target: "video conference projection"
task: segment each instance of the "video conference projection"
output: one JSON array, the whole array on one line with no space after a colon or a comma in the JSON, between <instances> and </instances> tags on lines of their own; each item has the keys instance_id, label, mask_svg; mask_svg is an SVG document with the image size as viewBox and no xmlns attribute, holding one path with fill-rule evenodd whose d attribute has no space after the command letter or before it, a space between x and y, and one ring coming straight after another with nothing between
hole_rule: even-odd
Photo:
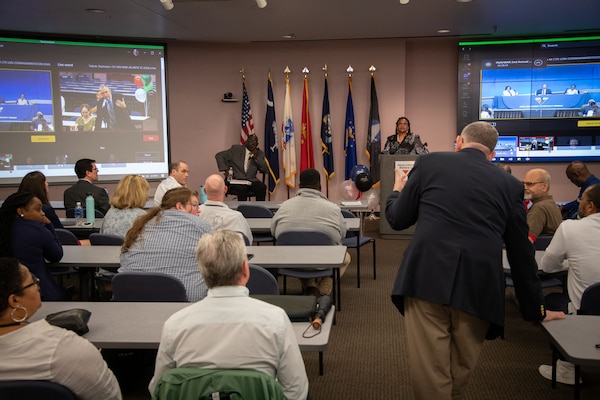
<instances>
[{"instance_id":1,"label":"video conference projection","mask_svg":"<svg viewBox=\"0 0 600 400\"><path fill-rule=\"evenodd\" d=\"M17 185L26 173L37 170L45 174L49 182L68 183L75 181L74 164L80 158L94 158L101 173L101 181L116 181L128 174L138 174L152 180L167 177L169 146L167 124L166 73L165 45L87 42L16 38L0 38L0 185Z\"/></svg>"},{"instance_id":2,"label":"video conference projection","mask_svg":"<svg viewBox=\"0 0 600 400\"><path fill-rule=\"evenodd\" d=\"M600 161L600 36L517 40L459 42L458 91L458 132L473 121L485 121L495 126L500 134L494 161L519 163L526 162L537 162Z\"/></svg>"}]
</instances>

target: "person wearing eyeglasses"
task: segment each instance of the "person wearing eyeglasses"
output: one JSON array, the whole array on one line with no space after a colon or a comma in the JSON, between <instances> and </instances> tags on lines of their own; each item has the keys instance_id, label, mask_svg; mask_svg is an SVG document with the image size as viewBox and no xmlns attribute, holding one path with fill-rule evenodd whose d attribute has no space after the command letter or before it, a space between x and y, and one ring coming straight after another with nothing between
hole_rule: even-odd
<instances>
[{"instance_id":1,"label":"person wearing eyeglasses","mask_svg":"<svg viewBox=\"0 0 600 400\"><path fill-rule=\"evenodd\" d=\"M527 213L527 222L529 229L528 238L533 244L540 235L553 235L562 221L562 216L557 204L555 202L549 192L551 179L550 175L546 170L539 168L529 170L526 174L523 181L524 189L524 200L530 200L532 204Z\"/></svg>"},{"instance_id":2,"label":"person wearing eyeglasses","mask_svg":"<svg viewBox=\"0 0 600 400\"><path fill-rule=\"evenodd\" d=\"M104 189L93 184L98 180L98 175L99 171L95 160L85 158L77 161L74 168L76 174L79 179L77 183L64 191L64 206L66 210L75 209L76 202L80 202L84 208L86 203L86 198L90 193L93 195L95 203L95 209L100 211L105 215L110 207L108 194Z\"/></svg>"},{"instance_id":3,"label":"person wearing eyeglasses","mask_svg":"<svg viewBox=\"0 0 600 400\"><path fill-rule=\"evenodd\" d=\"M30 323L29 320L41 306L40 287L44 282L29 271L27 267L14 258L0 257L0 347L2 351L2 362L0 362L0 381L13 380L42 380L55 382L69 389L81 400L122 400L119 384L96 347L87 340L68 330L50 325L44 318Z\"/></svg>"},{"instance_id":4,"label":"person wearing eyeglasses","mask_svg":"<svg viewBox=\"0 0 600 400\"><path fill-rule=\"evenodd\" d=\"M184 187L179 187L166 192L159 207L152 208L144 215L136 219L131 229L127 232L121 252L119 272L159 272L168 274L178 279L186 289L188 301L193 302L200 300L205 297L208 289L197 267L194 255L195 247L199 239L206 233L212 231L211 227L194 213L198 210L198 202L197 197L191 189Z\"/></svg>"},{"instance_id":5,"label":"person wearing eyeglasses","mask_svg":"<svg viewBox=\"0 0 600 400\"><path fill-rule=\"evenodd\" d=\"M62 246L57 237L52 224L43 211L41 200L32 193L28 192L16 192L6 198L0 209L0 257L14 257L28 265L32 272L42 279L41 292L42 298L46 301L62 301L70 299L67 292L55 282L46 261L51 262L59 262L63 256Z\"/></svg>"}]
</instances>

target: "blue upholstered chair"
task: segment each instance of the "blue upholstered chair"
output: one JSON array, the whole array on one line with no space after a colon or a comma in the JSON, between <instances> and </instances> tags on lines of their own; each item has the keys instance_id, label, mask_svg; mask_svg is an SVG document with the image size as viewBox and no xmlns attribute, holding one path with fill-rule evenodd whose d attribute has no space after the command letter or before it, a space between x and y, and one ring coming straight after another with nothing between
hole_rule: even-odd
<instances>
[{"instance_id":1,"label":"blue upholstered chair","mask_svg":"<svg viewBox=\"0 0 600 400\"><path fill-rule=\"evenodd\" d=\"M361 260L360 251L361 247L370 243L372 244L373 262L373 279L376 279L376 239L368 236L362 236L360 232L348 231L346 236L343 240L342 244L348 248L352 248L356 249L357 275L357 287L360 288L360 274ZM342 210L342 215L346 218L357 218L354 214L346 210Z\"/></svg>"},{"instance_id":2,"label":"blue upholstered chair","mask_svg":"<svg viewBox=\"0 0 600 400\"><path fill-rule=\"evenodd\" d=\"M27 400L37 400L41 399L48 400L77 400L76 396L69 389L64 386L54 382L42 380L13 380L11 381L0 381L0 399Z\"/></svg>"},{"instance_id":3,"label":"blue upholstered chair","mask_svg":"<svg viewBox=\"0 0 600 400\"><path fill-rule=\"evenodd\" d=\"M263 205L240 203L236 209L246 218L272 218L273 214L271 210ZM258 245L262 242L274 242L275 238L269 233L261 233L263 232L255 233L253 231L253 241Z\"/></svg>"},{"instance_id":4,"label":"blue upholstered chair","mask_svg":"<svg viewBox=\"0 0 600 400\"><path fill-rule=\"evenodd\" d=\"M279 295L279 288L278 283L274 276L270 272L264 268L258 265L250 264L250 276L249 280L246 285L251 295L260 294L268 294Z\"/></svg>"},{"instance_id":5,"label":"blue upholstered chair","mask_svg":"<svg viewBox=\"0 0 600 400\"><path fill-rule=\"evenodd\" d=\"M186 290L182 283L176 278L168 274L157 272L119 272L113 277L112 281L113 301L128 302L188 302L187 297Z\"/></svg>"}]
</instances>

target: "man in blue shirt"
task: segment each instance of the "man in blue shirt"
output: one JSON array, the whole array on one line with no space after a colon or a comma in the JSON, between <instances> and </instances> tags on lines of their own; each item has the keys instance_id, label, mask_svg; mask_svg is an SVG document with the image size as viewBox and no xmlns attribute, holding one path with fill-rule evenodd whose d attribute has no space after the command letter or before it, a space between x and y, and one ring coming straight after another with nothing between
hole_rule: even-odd
<instances>
[{"instance_id":1,"label":"man in blue shirt","mask_svg":"<svg viewBox=\"0 0 600 400\"><path fill-rule=\"evenodd\" d=\"M585 190L591 185L600 183L600 179L599 179L590 173L585 163L578 161L574 161L569 164L566 169L566 174L569 180L576 186L580 187L580 191L576 199L560 207L562 213L563 219L576 219L578 212L578 203Z\"/></svg>"}]
</instances>

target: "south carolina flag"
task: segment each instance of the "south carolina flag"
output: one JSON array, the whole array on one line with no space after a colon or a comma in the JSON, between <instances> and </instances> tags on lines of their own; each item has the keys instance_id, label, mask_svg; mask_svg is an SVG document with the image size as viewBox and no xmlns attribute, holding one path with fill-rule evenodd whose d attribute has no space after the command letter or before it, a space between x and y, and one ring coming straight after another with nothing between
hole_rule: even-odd
<instances>
[{"instance_id":1,"label":"south carolina flag","mask_svg":"<svg viewBox=\"0 0 600 400\"><path fill-rule=\"evenodd\" d=\"M355 131L354 114L352 96L352 79L350 76L348 79L348 87L349 85L346 111L345 130L345 141L344 145L345 155L345 178L346 180L350 179L352 168L357 165L356 145L355 136Z\"/></svg>"},{"instance_id":2,"label":"south carolina flag","mask_svg":"<svg viewBox=\"0 0 600 400\"><path fill-rule=\"evenodd\" d=\"M283 166L285 174L285 179L286 185L290 188L295 188L296 160L295 148L294 127L290 94L290 86L289 77L286 76L285 83L286 81L286 88L284 102L283 129L282 147L283 149Z\"/></svg>"}]
</instances>

